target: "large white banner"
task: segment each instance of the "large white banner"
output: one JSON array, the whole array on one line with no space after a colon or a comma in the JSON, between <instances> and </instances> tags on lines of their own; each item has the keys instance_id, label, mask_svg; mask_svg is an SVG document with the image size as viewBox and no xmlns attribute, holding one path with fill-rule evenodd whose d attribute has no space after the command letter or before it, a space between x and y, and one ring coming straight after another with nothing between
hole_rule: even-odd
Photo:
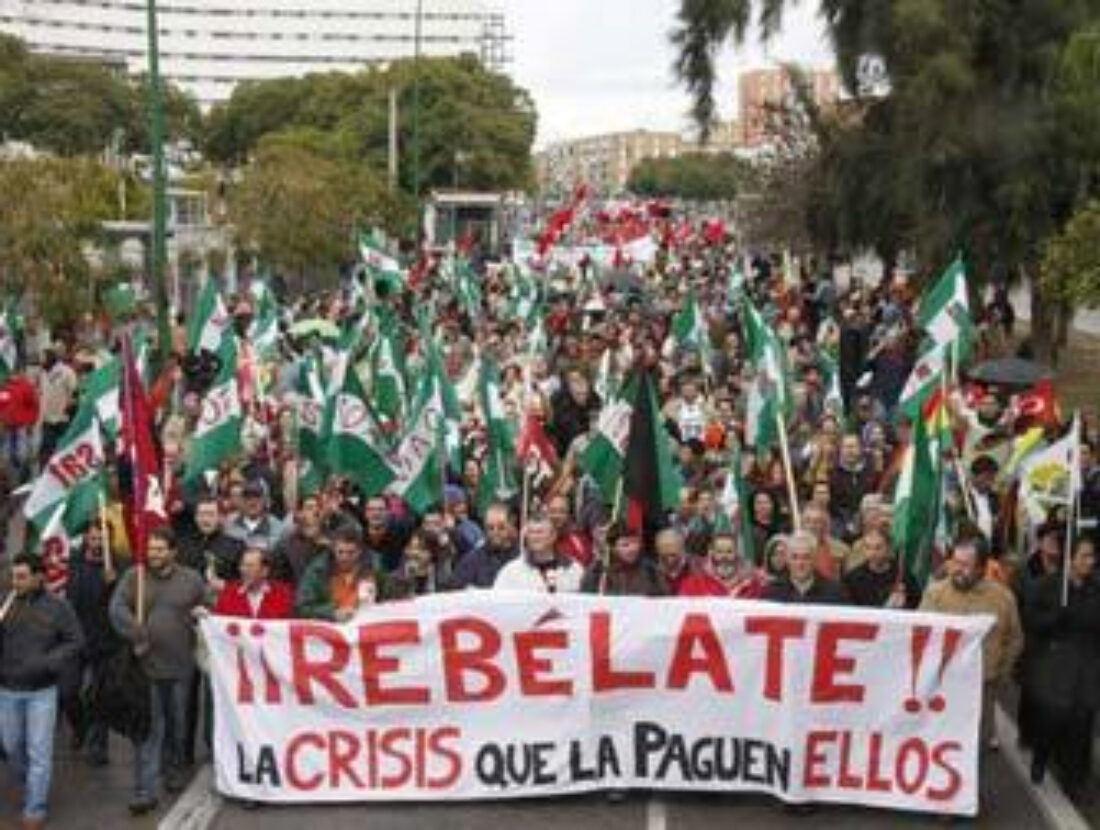
<instances>
[{"instance_id":1,"label":"large white banner","mask_svg":"<svg viewBox=\"0 0 1100 830\"><path fill-rule=\"evenodd\" d=\"M705 599L665 600L467 592L381 606L349 625L309 621L259 622L214 617L204 621L215 699L216 787L227 796L272 802L473 799L543 796L609 788L769 793L788 802L846 802L898 809L969 815L976 814L982 637L991 619Z\"/></svg>"}]
</instances>

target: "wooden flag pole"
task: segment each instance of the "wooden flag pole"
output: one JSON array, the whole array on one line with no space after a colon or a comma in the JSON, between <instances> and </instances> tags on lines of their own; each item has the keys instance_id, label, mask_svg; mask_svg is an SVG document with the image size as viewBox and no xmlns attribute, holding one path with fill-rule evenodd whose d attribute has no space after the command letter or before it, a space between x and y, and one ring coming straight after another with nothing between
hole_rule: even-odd
<instances>
[{"instance_id":1,"label":"wooden flag pole","mask_svg":"<svg viewBox=\"0 0 1100 830\"><path fill-rule=\"evenodd\" d=\"M143 627L145 622L146 565L144 562L139 562L136 567L136 601L135 616L139 627Z\"/></svg>"},{"instance_id":2,"label":"wooden flag pole","mask_svg":"<svg viewBox=\"0 0 1100 830\"><path fill-rule=\"evenodd\" d=\"M105 495L102 490L98 493L100 530L102 538L103 559L105 572L109 572L113 571L113 567L112 554L110 544L109 529L106 512L106 500Z\"/></svg>"},{"instance_id":3,"label":"wooden flag pole","mask_svg":"<svg viewBox=\"0 0 1100 830\"><path fill-rule=\"evenodd\" d=\"M777 408L776 419L780 443L781 455L784 467L785 478L787 483L793 526L796 532L802 530L801 514L790 456L788 438L786 426L782 413Z\"/></svg>"}]
</instances>

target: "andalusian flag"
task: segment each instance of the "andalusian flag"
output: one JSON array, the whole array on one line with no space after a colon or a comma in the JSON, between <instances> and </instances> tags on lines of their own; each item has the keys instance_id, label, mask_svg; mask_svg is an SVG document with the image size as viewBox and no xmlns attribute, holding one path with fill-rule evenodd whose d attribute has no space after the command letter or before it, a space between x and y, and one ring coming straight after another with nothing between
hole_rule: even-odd
<instances>
[{"instance_id":1,"label":"andalusian flag","mask_svg":"<svg viewBox=\"0 0 1100 830\"><path fill-rule=\"evenodd\" d=\"M938 454L938 444L930 441L924 420L919 418L914 423L912 441L906 452L894 496L892 535L893 546L899 558L899 565L912 574L919 584L924 585L930 576L932 568L932 549L938 521L941 484L941 461Z\"/></svg>"},{"instance_id":2,"label":"andalusian flag","mask_svg":"<svg viewBox=\"0 0 1100 830\"><path fill-rule=\"evenodd\" d=\"M0 315L0 383L4 382L18 370L18 363L17 334L22 324L20 318L9 304Z\"/></svg>"},{"instance_id":3,"label":"andalusian flag","mask_svg":"<svg viewBox=\"0 0 1100 830\"><path fill-rule=\"evenodd\" d=\"M423 377L417 398L416 409L409 426L392 456L395 478L390 486L391 491L400 496L414 513L421 514L443 503L443 491L447 452L446 435L448 419L442 386L435 372L429 372Z\"/></svg>"},{"instance_id":4,"label":"andalusian flag","mask_svg":"<svg viewBox=\"0 0 1100 830\"><path fill-rule=\"evenodd\" d=\"M607 502L618 508L619 518L625 510L653 522L679 505L682 482L675 460L670 439L661 420L652 378L645 371L637 371L626 377L618 398L605 405L600 415L596 434L582 453L578 463L595 480Z\"/></svg>"},{"instance_id":5,"label":"andalusian flag","mask_svg":"<svg viewBox=\"0 0 1100 830\"><path fill-rule=\"evenodd\" d=\"M188 458L185 467L184 482L198 481L206 472L218 469L223 462L240 452L243 417L237 375L237 350L234 336L228 336L224 340L218 355L221 365L214 383L202 398L201 412L193 434Z\"/></svg>"},{"instance_id":6,"label":"andalusian flag","mask_svg":"<svg viewBox=\"0 0 1100 830\"><path fill-rule=\"evenodd\" d=\"M705 352L710 343L705 319L699 305L694 291L690 291L685 304L672 320L671 333L677 347L681 349L691 347Z\"/></svg>"},{"instance_id":7,"label":"andalusian flag","mask_svg":"<svg viewBox=\"0 0 1100 830\"><path fill-rule=\"evenodd\" d=\"M326 441L325 418L325 399L318 358L314 353L303 358L296 390L295 410L296 441L299 454L303 462L302 489L304 493L316 492L322 481L329 462Z\"/></svg>"},{"instance_id":8,"label":"andalusian flag","mask_svg":"<svg viewBox=\"0 0 1100 830\"><path fill-rule=\"evenodd\" d=\"M373 409L384 422L399 423L404 420L407 404L407 396L405 374L404 348L394 321L385 321L381 324L370 353L371 387Z\"/></svg>"},{"instance_id":9,"label":"andalusian flag","mask_svg":"<svg viewBox=\"0 0 1100 830\"><path fill-rule=\"evenodd\" d=\"M787 418L791 405L791 395L788 383L784 348L774 330L767 325L751 301L746 300L743 309L743 322L749 359L753 368L754 375L747 400L746 443L758 452L765 450L774 445L778 435L778 418Z\"/></svg>"},{"instance_id":10,"label":"andalusian flag","mask_svg":"<svg viewBox=\"0 0 1100 830\"><path fill-rule=\"evenodd\" d=\"M948 343L929 343L918 359L911 372L899 400L899 409L912 421L924 418L928 404L941 396L947 371Z\"/></svg>"},{"instance_id":11,"label":"andalusian flag","mask_svg":"<svg viewBox=\"0 0 1100 830\"><path fill-rule=\"evenodd\" d=\"M480 314L482 303L482 294L479 279L467 259L458 259L454 268L455 292L462 310L472 318L476 318Z\"/></svg>"},{"instance_id":12,"label":"andalusian flag","mask_svg":"<svg viewBox=\"0 0 1100 830\"><path fill-rule=\"evenodd\" d=\"M961 258L957 258L948 268L933 287L922 298L917 315L918 323L937 344L956 342L971 329L968 293L965 268Z\"/></svg>"},{"instance_id":13,"label":"andalusian flag","mask_svg":"<svg viewBox=\"0 0 1100 830\"><path fill-rule=\"evenodd\" d=\"M382 492L394 480L395 474L386 456L384 440L374 414L371 410L357 372L350 367L345 375L343 386L335 397L332 414L331 435L329 445L329 467L333 473L349 477L360 487L363 496L368 498Z\"/></svg>"},{"instance_id":14,"label":"andalusian flag","mask_svg":"<svg viewBox=\"0 0 1100 830\"><path fill-rule=\"evenodd\" d=\"M724 488L720 497L721 517L724 520L722 530L727 528L739 538L739 548L743 559L747 562L755 562L755 556L752 526L751 504L749 498L749 491L743 475L742 455L740 445L735 444L727 470Z\"/></svg>"},{"instance_id":15,"label":"andalusian flag","mask_svg":"<svg viewBox=\"0 0 1100 830\"><path fill-rule=\"evenodd\" d=\"M388 293L398 292L404 288L406 280L405 273L397 259L389 255L385 249L385 242L378 231L374 231L360 235L360 254L366 266L368 276L376 288L380 286L385 288Z\"/></svg>"},{"instance_id":16,"label":"andalusian flag","mask_svg":"<svg viewBox=\"0 0 1100 830\"><path fill-rule=\"evenodd\" d=\"M227 334L231 331L231 320L219 291L216 280L212 277L208 277L199 296L193 316L190 323L188 334L188 343L189 351L194 354L204 350L214 354L219 353Z\"/></svg>"},{"instance_id":17,"label":"andalusian flag","mask_svg":"<svg viewBox=\"0 0 1100 830\"><path fill-rule=\"evenodd\" d=\"M616 397L605 399L597 421L596 432L579 457L580 467L594 479L607 503L612 504L621 501L621 491L623 472L639 378L638 374L633 374L624 382Z\"/></svg>"},{"instance_id":18,"label":"andalusian flag","mask_svg":"<svg viewBox=\"0 0 1100 830\"><path fill-rule=\"evenodd\" d=\"M269 358L275 353L278 342L278 303L274 293L266 283L261 281L252 281L250 288L255 307L253 319L249 333L250 340L258 355L265 359Z\"/></svg>"},{"instance_id":19,"label":"andalusian flag","mask_svg":"<svg viewBox=\"0 0 1100 830\"><path fill-rule=\"evenodd\" d=\"M510 295L510 310L511 316L524 322L527 326L531 325L539 311L540 301L540 295L537 283L527 266L517 266L514 267L514 279Z\"/></svg>"},{"instance_id":20,"label":"andalusian flag","mask_svg":"<svg viewBox=\"0 0 1100 830\"><path fill-rule=\"evenodd\" d=\"M82 526L91 520L98 508L99 496L104 486L105 452L100 424L92 407L84 404L78 411L47 464L43 468L36 479L24 507L24 515L37 528L44 528L59 505L66 505L66 523L73 527Z\"/></svg>"},{"instance_id":21,"label":"andalusian flag","mask_svg":"<svg viewBox=\"0 0 1100 830\"><path fill-rule=\"evenodd\" d=\"M514 461L516 453L512 430L503 406L498 368L492 360L483 359L479 387L479 403L487 435L488 451L482 472L477 495L478 508L482 513L493 501L507 501L517 492Z\"/></svg>"},{"instance_id":22,"label":"andalusian flag","mask_svg":"<svg viewBox=\"0 0 1100 830\"><path fill-rule=\"evenodd\" d=\"M92 372L84 378L82 386L82 405L91 406L102 427L107 438L113 441L119 433L121 417L120 404L121 365L118 357L113 357L102 366Z\"/></svg>"}]
</instances>

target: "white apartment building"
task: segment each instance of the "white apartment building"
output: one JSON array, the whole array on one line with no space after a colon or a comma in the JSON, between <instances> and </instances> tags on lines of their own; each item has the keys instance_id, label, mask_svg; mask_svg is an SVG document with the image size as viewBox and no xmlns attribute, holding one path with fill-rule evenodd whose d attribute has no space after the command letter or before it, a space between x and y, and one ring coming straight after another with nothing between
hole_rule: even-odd
<instances>
[{"instance_id":1,"label":"white apartment building","mask_svg":"<svg viewBox=\"0 0 1100 830\"><path fill-rule=\"evenodd\" d=\"M228 99L236 83L336 70L352 71L363 66L414 55L417 29L417 0L157 0L161 76L193 94L203 108ZM123 63L132 74L147 71L146 0L0 0L0 30L23 39L33 51ZM421 55L430 56L476 55L492 68L501 69L507 60L504 16L479 0L421 0L420 31Z\"/></svg>"}]
</instances>

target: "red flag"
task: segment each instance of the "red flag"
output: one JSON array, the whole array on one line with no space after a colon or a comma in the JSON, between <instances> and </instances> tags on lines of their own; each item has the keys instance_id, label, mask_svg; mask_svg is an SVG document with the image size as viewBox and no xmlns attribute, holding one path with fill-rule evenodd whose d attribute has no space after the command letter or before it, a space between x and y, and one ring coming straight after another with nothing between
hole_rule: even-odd
<instances>
[{"instance_id":1,"label":"red flag","mask_svg":"<svg viewBox=\"0 0 1100 830\"><path fill-rule=\"evenodd\" d=\"M1052 381L1047 379L1037 383L1033 388L1016 396L1014 403L1017 415L1016 424L1018 430L1032 426L1047 426L1054 425L1060 422L1060 414L1056 400Z\"/></svg>"},{"instance_id":2,"label":"red flag","mask_svg":"<svg viewBox=\"0 0 1100 830\"><path fill-rule=\"evenodd\" d=\"M542 421L532 414L528 414L517 442L517 457L524 469L530 471L536 481L551 478L558 464L557 452L545 432Z\"/></svg>"},{"instance_id":3,"label":"red flag","mask_svg":"<svg viewBox=\"0 0 1100 830\"><path fill-rule=\"evenodd\" d=\"M152 414L140 376L135 365L131 343L128 337L123 340L123 361L121 403L121 451L131 471L131 496L124 501L124 517L130 541L135 565L146 564L148 537L151 530L168 525L168 520L157 452L152 433Z\"/></svg>"}]
</instances>

